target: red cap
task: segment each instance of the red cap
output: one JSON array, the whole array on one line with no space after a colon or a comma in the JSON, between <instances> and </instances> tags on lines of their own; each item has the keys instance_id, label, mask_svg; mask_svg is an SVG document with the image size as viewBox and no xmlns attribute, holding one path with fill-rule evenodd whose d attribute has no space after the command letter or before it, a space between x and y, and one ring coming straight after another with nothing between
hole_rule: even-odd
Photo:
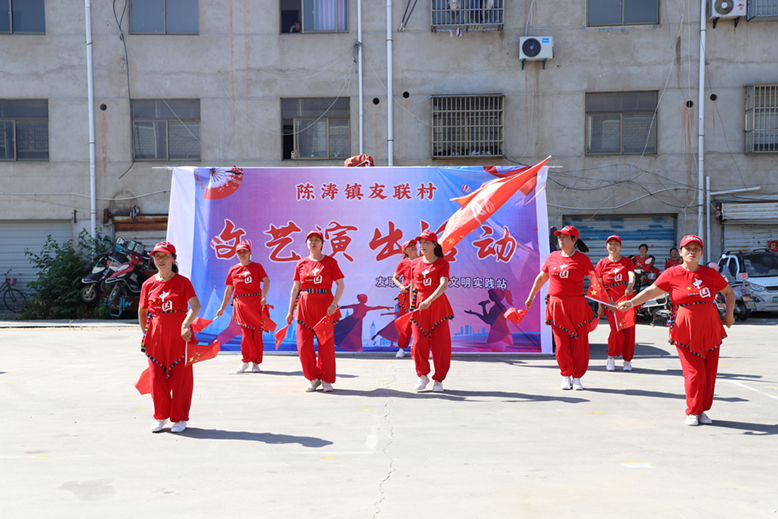
<instances>
[{"instance_id":1,"label":"red cap","mask_svg":"<svg viewBox=\"0 0 778 519\"><path fill-rule=\"evenodd\" d=\"M239 251L245 250L246 251L251 251L252 249L252 244L251 240L244 240L239 243L236 248L236 252Z\"/></svg>"},{"instance_id":2,"label":"red cap","mask_svg":"<svg viewBox=\"0 0 778 519\"><path fill-rule=\"evenodd\" d=\"M615 240L622 244L622 242L621 238L617 235L611 235L606 239L606 243L612 240Z\"/></svg>"},{"instance_id":3,"label":"red cap","mask_svg":"<svg viewBox=\"0 0 778 519\"><path fill-rule=\"evenodd\" d=\"M416 238L416 240L423 239L426 241L430 241L436 243L438 243L438 239L436 234L429 230L427 230L423 232Z\"/></svg>"},{"instance_id":4,"label":"red cap","mask_svg":"<svg viewBox=\"0 0 778 519\"><path fill-rule=\"evenodd\" d=\"M413 246L415 246L417 242L416 239L412 239L404 242L401 246L401 250L404 252L406 248Z\"/></svg>"},{"instance_id":5,"label":"red cap","mask_svg":"<svg viewBox=\"0 0 778 519\"><path fill-rule=\"evenodd\" d=\"M312 230L307 234L306 239L306 240L312 236L317 236L323 241L325 241L322 233L318 230Z\"/></svg>"},{"instance_id":6,"label":"red cap","mask_svg":"<svg viewBox=\"0 0 778 519\"><path fill-rule=\"evenodd\" d=\"M703 242L701 238L695 235L686 235L681 241L679 247L681 248L690 243L695 242L699 244L701 248L705 248Z\"/></svg>"},{"instance_id":7,"label":"red cap","mask_svg":"<svg viewBox=\"0 0 778 519\"><path fill-rule=\"evenodd\" d=\"M176 250L173 244L166 242L160 242L156 244L151 253L151 255L157 252L161 252L171 254L176 254Z\"/></svg>"},{"instance_id":8,"label":"red cap","mask_svg":"<svg viewBox=\"0 0 778 519\"><path fill-rule=\"evenodd\" d=\"M561 229L556 231L555 230L554 236L558 236L561 234L572 236L579 238L579 231L573 226L566 226Z\"/></svg>"}]
</instances>

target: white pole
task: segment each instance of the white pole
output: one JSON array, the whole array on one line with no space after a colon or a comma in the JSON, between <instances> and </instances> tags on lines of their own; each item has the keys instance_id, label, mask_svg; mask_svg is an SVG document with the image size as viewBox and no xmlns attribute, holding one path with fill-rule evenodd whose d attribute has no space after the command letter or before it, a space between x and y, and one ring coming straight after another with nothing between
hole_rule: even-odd
<instances>
[{"instance_id":1,"label":"white pole","mask_svg":"<svg viewBox=\"0 0 778 519\"><path fill-rule=\"evenodd\" d=\"M698 198L698 236L701 236L703 231L703 192L704 170L704 97L705 75L705 50L707 6L708 0L700 0L700 43L698 99Z\"/></svg>"},{"instance_id":2,"label":"white pole","mask_svg":"<svg viewBox=\"0 0 778 519\"><path fill-rule=\"evenodd\" d=\"M387 44L387 131L388 161L388 166L393 166L393 97L392 74L392 0L387 0L387 34L386 36Z\"/></svg>"},{"instance_id":3,"label":"white pole","mask_svg":"<svg viewBox=\"0 0 778 519\"><path fill-rule=\"evenodd\" d=\"M89 124L89 145L90 167L90 210L91 208L90 233L92 238L96 239L96 216L97 212L96 203L96 177L95 154L95 128L94 105L93 67L92 58L92 42L91 19L91 5L90 0L85 0L86 45L87 63L88 112Z\"/></svg>"},{"instance_id":4,"label":"white pole","mask_svg":"<svg viewBox=\"0 0 778 519\"><path fill-rule=\"evenodd\" d=\"M705 180L705 191L706 195L705 199L706 203L705 205L706 221L706 236L705 241L706 245L705 249L706 253L706 264L710 262L710 249L711 245L710 240L710 205L711 201L710 186L710 177L706 175Z\"/></svg>"},{"instance_id":5,"label":"white pole","mask_svg":"<svg viewBox=\"0 0 778 519\"><path fill-rule=\"evenodd\" d=\"M359 154L363 154L364 135L363 124L364 117L363 106L363 59L362 54L363 50L362 33L362 0L357 0L358 32L358 94L359 130Z\"/></svg>"}]
</instances>

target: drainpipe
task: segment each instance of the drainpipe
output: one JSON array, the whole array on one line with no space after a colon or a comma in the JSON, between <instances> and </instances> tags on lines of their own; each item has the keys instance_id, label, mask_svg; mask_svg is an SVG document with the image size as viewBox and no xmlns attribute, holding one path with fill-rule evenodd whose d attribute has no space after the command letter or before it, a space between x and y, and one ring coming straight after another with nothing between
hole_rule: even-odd
<instances>
[{"instance_id":1,"label":"drainpipe","mask_svg":"<svg viewBox=\"0 0 778 519\"><path fill-rule=\"evenodd\" d=\"M362 0L357 0L358 34L358 94L359 130L359 154L363 154L364 135L363 126L364 115L363 110L363 59L362 54L363 50L362 33Z\"/></svg>"},{"instance_id":2,"label":"drainpipe","mask_svg":"<svg viewBox=\"0 0 778 519\"><path fill-rule=\"evenodd\" d=\"M698 236L702 237L703 231L703 205L704 201L703 197L704 173L704 97L705 75L705 49L707 8L708 0L700 0L700 43L698 99L698 195Z\"/></svg>"},{"instance_id":3,"label":"drainpipe","mask_svg":"<svg viewBox=\"0 0 778 519\"><path fill-rule=\"evenodd\" d=\"M388 158L388 166L393 166L393 96L392 73L392 0L387 0L387 32L386 36L387 46L387 134Z\"/></svg>"},{"instance_id":4,"label":"drainpipe","mask_svg":"<svg viewBox=\"0 0 778 519\"><path fill-rule=\"evenodd\" d=\"M96 218L97 214L96 201L95 128L94 103L93 68L92 55L91 5L89 0L85 0L86 45L87 69L88 107L89 131L90 182L90 207L91 211L90 226L90 233L92 238L96 240Z\"/></svg>"}]
</instances>

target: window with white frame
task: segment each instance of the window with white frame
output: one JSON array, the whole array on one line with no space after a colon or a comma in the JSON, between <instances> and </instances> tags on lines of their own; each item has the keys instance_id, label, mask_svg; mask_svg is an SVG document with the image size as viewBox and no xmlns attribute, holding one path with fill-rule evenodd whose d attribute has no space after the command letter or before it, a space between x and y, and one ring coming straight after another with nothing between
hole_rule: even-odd
<instances>
[{"instance_id":1,"label":"window with white frame","mask_svg":"<svg viewBox=\"0 0 778 519\"><path fill-rule=\"evenodd\" d=\"M175 161L180 160L197 160L201 159L200 132L200 100L132 100L133 142L135 160Z\"/></svg>"},{"instance_id":2,"label":"window with white frame","mask_svg":"<svg viewBox=\"0 0 778 519\"><path fill-rule=\"evenodd\" d=\"M479 156L488 157L503 157L504 127L504 97L501 93L476 96L432 96L432 158L455 158Z\"/></svg>"},{"instance_id":3,"label":"window with white frame","mask_svg":"<svg viewBox=\"0 0 778 519\"><path fill-rule=\"evenodd\" d=\"M0 100L0 160L11 161L49 161L48 100Z\"/></svg>"},{"instance_id":4,"label":"window with white frame","mask_svg":"<svg viewBox=\"0 0 778 519\"><path fill-rule=\"evenodd\" d=\"M469 30L499 30L503 29L504 11L504 0L430 0L431 10L431 25L433 31L449 30L460 28L465 28Z\"/></svg>"},{"instance_id":5,"label":"window with white frame","mask_svg":"<svg viewBox=\"0 0 778 519\"><path fill-rule=\"evenodd\" d=\"M45 23L44 0L0 0L0 34L45 34Z\"/></svg>"},{"instance_id":6,"label":"window with white frame","mask_svg":"<svg viewBox=\"0 0 778 519\"><path fill-rule=\"evenodd\" d=\"M131 0L130 9L130 17L131 21L130 32L134 34L199 34L198 0Z\"/></svg>"},{"instance_id":7,"label":"window with white frame","mask_svg":"<svg viewBox=\"0 0 778 519\"><path fill-rule=\"evenodd\" d=\"M659 24L659 0L587 0L587 26L606 26L652 24Z\"/></svg>"},{"instance_id":8,"label":"window with white frame","mask_svg":"<svg viewBox=\"0 0 778 519\"><path fill-rule=\"evenodd\" d=\"M349 98L303 98L301 99L282 99L283 158L299 160L345 158L350 157Z\"/></svg>"},{"instance_id":9,"label":"window with white frame","mask_svg":"<svg viewBox=\"0 0 778 519\"><path fill-rule=\"evenodd\" d=\"M753 85L746 87L745 134L745 153L778 153L778 85Z\"/></svg>"},{"instance_id":10,"label":"window with white frame","mask_svg":"<svg viewBox=\"0 0 778 519\"><path fill-rule=\"evenodd\" d=\"M778 20L778 0L748 0L747 9L747 21L769 21Z\"/></svg>"},{"instance_id":11,"label":"window with white frame","mask_svg":"<svg viewBox=\"0 0 778 519\"><path fill-rule=\"evenodd\" d=\"M348 32L348 0L280 0L281 27L280 33L331 32Z\"/></svg>"},{"instance_id":12,"label":"window with white frame","mask_svg":"<svg viewBox=\"0 0 778 519\"><path fill-rule=\"evenodd\" d=\"M587 93L585 102L586 118L586 155L621 154L655 154L657 146L656 126L657 92L617 92L615 93Z\"/></svg>"}]
</instances>

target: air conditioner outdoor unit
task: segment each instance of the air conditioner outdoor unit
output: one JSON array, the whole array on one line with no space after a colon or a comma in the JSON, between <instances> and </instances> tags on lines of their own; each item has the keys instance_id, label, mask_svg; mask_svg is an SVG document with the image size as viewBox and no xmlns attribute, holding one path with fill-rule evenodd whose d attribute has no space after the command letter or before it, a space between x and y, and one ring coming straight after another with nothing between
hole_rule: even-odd
<instances>
[{"instance_id":1,"label":"air conditioner outdoor unit","mask_svg":"<svg viewBox=\"0 0 778 519\"><path fill-rule=\"evenodd\" d=\"M520 37L519 59L523 60L544 60L553 58L553 37L533 36L531 37Z\"/></svg>"},{"instance_id":2,"label":"air conditioner outdoor unit","mask_svg":"<svg viewBox=\"0 0 778 519\"><path fill-rule=\"evenodd\" d=\"M746 0L710 0L709 7L709 14L710 18L715 19L736 18L746 16L747 12L747 4Z\"/></svg>"}]
</instances>

